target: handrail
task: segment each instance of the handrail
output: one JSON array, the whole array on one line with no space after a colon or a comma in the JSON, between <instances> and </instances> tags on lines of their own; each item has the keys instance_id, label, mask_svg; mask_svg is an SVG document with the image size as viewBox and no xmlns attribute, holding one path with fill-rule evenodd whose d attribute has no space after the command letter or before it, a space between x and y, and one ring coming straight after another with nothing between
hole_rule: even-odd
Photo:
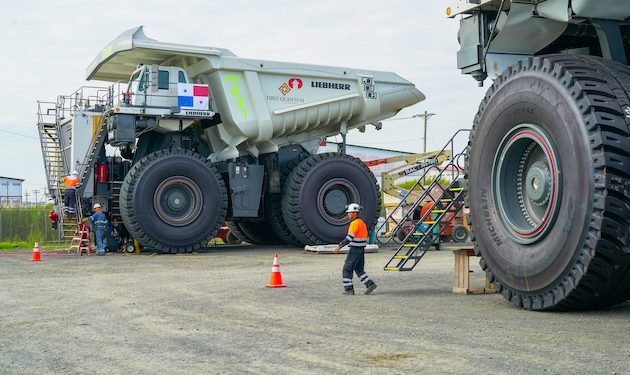
<instances>
[{"instance_id":1,"label":"handrail","mask_svg":"<svg viewBox=\"0 0 630 375\"><path fill-rule=\"evenodd\" d=\"M458 162L461 155L466 153L466 149L456 154L454 152L454 142L456 137L461 133L471 131L471 129L459 129L454 134L439 152L445 152L450 145L451 151L451 157L449 164L440 170L439 166L432 166L426 169L420 177L411 187L405 195L391 212L380 226L375 229L376 237L377 241L382 244L389 243L400 228L415 211L420 202L430 195L431 190L438 184L440 179L449 166L456 166L451 171L452 180L455 181L455 173L457 170L457 178L460 174L460 168ZM400 222L393 218L400 208L405 207L407 198L426 177L433 168L437 168L440 172L411 207L406 214L402 215ZM390 236L386 240L382 240L378 235L385 226L389 224L390 220L397 224L391 232Z\"/></svg>"}]
</instances>

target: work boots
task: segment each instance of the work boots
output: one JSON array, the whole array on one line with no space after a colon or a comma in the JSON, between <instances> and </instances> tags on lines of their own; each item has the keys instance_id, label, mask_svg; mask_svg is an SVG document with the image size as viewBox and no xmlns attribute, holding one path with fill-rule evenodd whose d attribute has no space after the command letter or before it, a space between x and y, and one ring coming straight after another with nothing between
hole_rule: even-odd
<instances>
[{"instance_id":1,"label":"work boots","mask_svg":"<svg viewBox=\"0 0 630 375\"><path fill-rule=\"evenodd\" d=\"M372 283L368 288L367 286L367 290L365 292L366 295L370 295L376 288L378 286L374 283Z\"/></svg>"}]
</instances>

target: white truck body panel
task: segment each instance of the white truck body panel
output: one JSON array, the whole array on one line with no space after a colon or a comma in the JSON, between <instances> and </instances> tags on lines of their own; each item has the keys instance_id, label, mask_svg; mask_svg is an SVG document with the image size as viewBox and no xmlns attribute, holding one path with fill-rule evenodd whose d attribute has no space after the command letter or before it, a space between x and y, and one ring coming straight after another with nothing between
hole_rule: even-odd
<instances>
[{"instance_id":1,"label":"white truck body panel","mask_svg":"<svg viewBox=\"0 0 630 375\"><path fill-rule=\"evenodd\" d=\"M222 123L206 130L205 137L214 150L213 161L220 161L248 154L255 155L277 151L279 147L293 143L304 143L372 123L393 116L401 109L423 100L424 96L413 84L394 73L347 68L246 59L237 57L227 49L158 42L145 36L141 26L124 32L104 49L95 59L88 69L87 78L110 81L127 81L138 64L179 67L185 70L191 83L209 84L210 90L210 110L221 114Z\"/></svg>"}]
</instances>

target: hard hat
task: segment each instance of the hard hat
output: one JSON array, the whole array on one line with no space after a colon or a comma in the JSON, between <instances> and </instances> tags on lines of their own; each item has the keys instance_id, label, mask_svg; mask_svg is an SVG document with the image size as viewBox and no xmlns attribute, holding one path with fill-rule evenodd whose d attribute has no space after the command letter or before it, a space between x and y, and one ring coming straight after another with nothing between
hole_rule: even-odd
<instances>
[{"instance_id":1,"label":"hard hat","mask_svg":"<svg viewBox=\"0 0 630 375\"><path fill-rule=\"evenodd\" d=\"M78 176L78 172L75 170L74 169L71 173L71 175L75 175Z\"/></svg>"},{"instance_id":2,"label":"hard hat","mask_svg":"<svg viewBox=\"0 0 630 375\"><path fill-rule=\"evenodd\" d=\"M362 211L362 207L359 204L355 203L351 203L351 204L347 206L346 213L357 212L358 212Z\"/></svg>"},{"instance_id":3,"label":"hard hat","mask_svg":"<svg viewBox=\"0 0 630 375\"><path fill-rule=\"evenodd\" d=\"M101 208L101 205L97 203L95 205L94 203L93 209L100 208Z\"/></svg>"}]
</instances>

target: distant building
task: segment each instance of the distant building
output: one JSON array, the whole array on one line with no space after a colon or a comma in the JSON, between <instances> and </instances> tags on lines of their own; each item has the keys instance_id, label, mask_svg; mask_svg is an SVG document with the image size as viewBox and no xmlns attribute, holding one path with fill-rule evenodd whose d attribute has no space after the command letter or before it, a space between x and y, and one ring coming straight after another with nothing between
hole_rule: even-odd
<instances>
[{"instance_id":1,"label":"distant building","mask_svg":"<svg viewBox=\"0 0 630 375\"><path fill-rule=\"evenodd\" d=\"M358 158L365 162L379 159L412 154L408 152L371 147L346 144L346 150L347 154ZM380 181L381 173L404 163L398 163L382 164L370 167L380 186ZM337 152L341 144L335 142L325 141L320 144L320 146L317 153Z\"/></svg>"},{"instance_id":2,"label":"distant building","mask_svg":"<svg viewBox=\"0 0 630 375\"><path fill-rule=\"evenodd\" d=\"M0 206L18 206L22 204L22 184L24 179L5 177L0 176Z\"/></svg>"}]
</instances>

